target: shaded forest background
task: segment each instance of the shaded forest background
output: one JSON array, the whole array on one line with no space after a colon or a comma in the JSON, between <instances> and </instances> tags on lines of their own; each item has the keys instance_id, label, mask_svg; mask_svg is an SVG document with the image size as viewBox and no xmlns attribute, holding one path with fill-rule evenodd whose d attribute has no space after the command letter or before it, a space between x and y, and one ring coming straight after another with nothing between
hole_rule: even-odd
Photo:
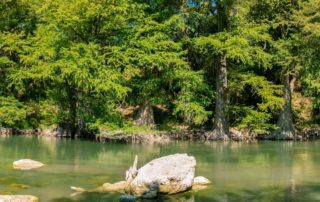
<instances>
[{"instance_id":1,"label":"shaded forest background","mask_svg":"<svg viewBox=\"0 0 320 202\"><path fill-rule=\"evenodd\" d=\"M320 0L314 0L123 0L1 0L0 8L0 126L10 128L41 128L60 127L67 131L70 136L97 134L101 131L177 130L182 129L205 128L207 139L230 139L230 128L245 130L258 135L269 134L278 139L294 139L298 133L307 129L320 127Z\"/></svg>"}]
</instances>

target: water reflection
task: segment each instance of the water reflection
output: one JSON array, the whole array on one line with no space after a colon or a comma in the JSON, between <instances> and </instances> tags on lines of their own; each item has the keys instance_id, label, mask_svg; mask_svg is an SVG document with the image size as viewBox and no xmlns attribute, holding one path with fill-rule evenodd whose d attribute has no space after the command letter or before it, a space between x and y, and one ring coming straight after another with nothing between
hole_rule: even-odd
<instances>
[{"instance_id":1,"label":"water reflection","mask_svg":"<svg viewBox=\"0 0 320 202\"><path fill-rule=\"evenodd\" d=\"M311 201L320 200L319 188L320 174L319 170L320 164L320 142L263 142L250 144L235 142L228 143L212 142L175 142L165 145L149 145L103 144L94 142L59 139L30 137L5 137L0 139L0 194L8 193L17 194L33 194L39 196L42 201L119 201L119 194L86 193L75 197L70 197L69 186L79 186L88 189L93 189L105 182L114 182L123 179L125 171L132 163L135 154L139 155L139 166L157 157L175 153L187 153L196 157L197 163L196 174L205 176L215 183L208 189L200 192L183 194L159 198L155 201L181 202L230 201ZM10 165L13 161L22 158L30 158L44 162L47 166L38 170L27 172L12 170Z\"/></svg>"},{"instance_id":2,"label":"water reflection","mask_svg":"<svg viewBox=\"0 0 320 202\"><path fill-rule=\"evenodd\" d=\"M222 194L221 193L210 196L203 196L201 195L195 196L195 201L212 201L210 202L219 201L231 202L236 201L265 201L269 202L302 201L320 201L320 192L319 194L320 186L318 183L307 183L309 184L302 185L297 187L297 192L293 193L291 192L286 192L286 190L290 190L292 188L288 187L283 189L274 187L268 187L260 189L254 189L232 190L228 191Z\"/></svg>"},{"instance_id":3,"label":"water reflection","mask_svg":"<svg viewBox=\"0 0 320 202\"><path fill-rule=\"evenodd\" d=\"M320 185L316 183L309 183L297 187L297 192L286 191L292 189L289 187L285 188L273 187L269 187L258 189L229 190L223 193L216 193L214 192L210 195L195 194L191 193L185 194L180 194L171 196L167 196L159 197L155 199L141 199L136 202L197 202L195 201L204 202L213 202L217 201L230 202L235 202L260 201L275 202L298 201L320 201ZM52 199L51 202L85 202L90 201L94 202L111 201L118 201L120 194L113 194L91 193L86 193L74 198L67 198L69 197Z\"/></svg>"},{"instance_id":4,"label":"water reflection","mask_svg":"<svg viewBox=\"0 0 320 202\"><path fill-rule=\"evenodd\" d=\"M111 201L119 201L120 194L113 194L93 193L85 193L72 198L66 198L68 197L53 199L52 198L51 202L86 202L90 201L94 202ZM193 194L189 193L181 194L166 196L160 196L154 199L138 199L137 202L195 202L195 197Z\"/></svg>"}]
</instances>

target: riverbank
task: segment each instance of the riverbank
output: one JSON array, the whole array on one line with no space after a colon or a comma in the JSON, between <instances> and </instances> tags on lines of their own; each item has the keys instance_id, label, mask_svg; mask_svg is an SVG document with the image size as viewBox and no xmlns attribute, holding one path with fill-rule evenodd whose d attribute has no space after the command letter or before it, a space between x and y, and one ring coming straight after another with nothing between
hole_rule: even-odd
<instances>
[{"instance_id":1,"label":"riverbank","mask_svg":"<svg viewBox=\"0 0 320 202\"><path fill-rule=\"evenodd\" d=\"M145 130L129 132L124 130L106 131L102 131L89 137L85 137L85 139L94 139L99 142L130 143L166 143L172 140L180 140L203 141L218 141L214 139L208 139L208 134L211 132L203 129L186 129L184 130L172 130L168 131L162 130ZM41 129L20 129L6 128L0 127L0 136L8 136L15 135L30 136L34 135L39 136L49 137L66 138L70 138L67 132L61 128ZM251 133L246 130L242 130L230 129L230 140L233 141L251 142L269 140L277 140L269 134L260 135L253 133ZM319 127L314 129L309 129L304 131L300 131L297 136L296 141L300 141L315 140L320 139L320 131Z\"/></svg>"}]
</instances>

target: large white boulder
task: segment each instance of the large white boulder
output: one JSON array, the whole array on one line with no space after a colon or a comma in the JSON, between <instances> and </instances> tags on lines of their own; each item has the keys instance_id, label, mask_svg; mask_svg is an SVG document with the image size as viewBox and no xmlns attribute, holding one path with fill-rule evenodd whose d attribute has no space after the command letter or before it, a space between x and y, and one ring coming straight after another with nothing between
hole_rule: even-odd
<instances>
[{"instance_id":1,"label":"large white boulder","mask_svg":"<svg viewBox=\"0 0 320 202\"><path fill-rule=\"evenodd\" d=\"M39 202L39 199L37 197L30 195L0 195L0 202Z\"/></svg>"},{"instance_id":2,"label":"large white boulder","mask_svg":"<svg viewBox=\"0 0 320 202\"><path fill-rule=\"evenodd\" d=\"M28 170L42 167L43 165L44 167L44 164L40 162L29 159L22 159L20 160L14 161L13 164L13 168L15 169L24 170Z\"/></svg>"},{"instance_id":3,"label":"large white boulder","mask_svg":"<svg viewBox=\"0 0 320 202\"><path fill-rule=\"evenodd\" d=\"M137 171L137 175L129 183L129 190L130 194L137 196L143 196L148 195L147 199L155 194L159 193L166 194L173 194L186 191L192 188L194 178L196 163L195 158L186 154L175 154L173 155L165 156L151 161Z\"/></svg>"}]
</instances>

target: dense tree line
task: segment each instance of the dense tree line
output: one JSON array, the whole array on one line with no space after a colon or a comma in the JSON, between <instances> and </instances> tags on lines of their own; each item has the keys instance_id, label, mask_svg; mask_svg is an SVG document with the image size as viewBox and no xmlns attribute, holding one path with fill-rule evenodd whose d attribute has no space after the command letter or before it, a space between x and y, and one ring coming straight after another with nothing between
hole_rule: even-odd
<instances>
[{"instance_id":1,"label":"dense tree line","mask_svg":"<svg viewBox=\"0 0 320 202\"><path fill-rule=\"evenodd\" d=\"M320 122L320 111L320 0L175 0L2 0L0 7L0 127L33 128L58 126L67 130L72 137L78 134L85 135L92 131L105 129L110 130L132 126L175 125L186 125L190 128L205 127L209 132L205 133L207 139L230 139L230 128L245 129L256 134L270 133L277 139L292 139L296 137L296 131ZM135 114L129 117L123 112L135 108ZM294 107L294 101L299 102L302 107Z\"/></svg>"}]
</instances>

